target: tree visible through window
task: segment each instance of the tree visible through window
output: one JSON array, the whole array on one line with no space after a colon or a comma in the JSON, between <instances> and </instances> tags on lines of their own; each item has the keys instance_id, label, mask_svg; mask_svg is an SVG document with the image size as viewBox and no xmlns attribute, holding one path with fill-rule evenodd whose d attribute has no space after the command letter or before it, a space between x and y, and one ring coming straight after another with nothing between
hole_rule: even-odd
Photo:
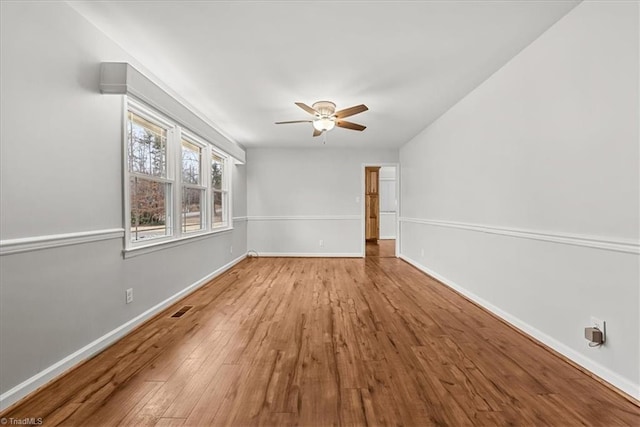
<instances>
[{"instance_id":1,"label":"tree visible through window","mask_svg":"<svg viewBox=\"0 0 640 427\"><path fill-rule=\"evenodd\" d=\"M220 227L227 224L226 212L224 208L227 196L225 187L226 183L224 177L224 159L214 154L212 155L211 170L211 183L213 196L212 199L212 223L213 227Z\"/></svg>"},{"instance_id":2,"label":"tree visible through window","mask_svg":"<svg viewBox=\"0 0 640 427\"><path fill-rule=\"evenodd\" d=\"M128 226L127 248L146 246L145 242L161 242L225 229L230 226L228 159L227 155L212 145L155 112L130 100L126 123L126 153L125 160L128 200L128 208L125 215Z\"/></svg>"},{"instance_id":3,"label":"tree visible through window","mask_svg":"<svg viewBox=\"0 0 640 427\"><path fill-rule=\"evenodd\" d=\"M128 123L128 156L130 196L131 240L136 241L166 236L171 234L170 208L169 204L171 191L171 184L167 179L167 130L130 112Z\"/></svg>"},{"instance_id":4,"label":"tree visible through window","mask_svg":"<svg viewBox=\"0 0 640 427\"><path fill-rule=\"evenodd\" d=\"M202 172L202 147L184 140L182 142L182 181L183 185L182 200L182 213L181 217L182 229L185 233L202 230L205 224L203 218L204 211L202 203L205 199L205 191L206 187L202 186L201 178Z\"/></svg>"}]
</instances>

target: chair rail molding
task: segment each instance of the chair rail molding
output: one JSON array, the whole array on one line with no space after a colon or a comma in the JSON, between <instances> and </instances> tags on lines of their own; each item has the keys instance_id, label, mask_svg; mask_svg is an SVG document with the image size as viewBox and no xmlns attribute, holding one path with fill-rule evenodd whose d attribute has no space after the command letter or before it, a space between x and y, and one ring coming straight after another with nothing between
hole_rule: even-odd
<instances>
[{"instance_id":1,"label":"chair rail molding","mask_svg":"<svg viewBox=\"0 0 640 427\"><path fill-rule=\"evenodd\" d=\"M115 228L111 229L106 229L60 234L36 236L32 237L2 240L0 242L0 256L52 248L115 239L124 238L124 228Z\"/></svg>"},{"instance_id":2,"label":"chair rail molding","mask_svg":"<svg viewBox=\"0 0 640 427\"><path fill-rule=\"evenodd\" d=\"M555 232L493 226L461 222L447 221L405 217L400 217L400 223L414 223L440 227L460 229L476 232L493 234L525 239L536 240L611 251L634 254L640 254L640 242L632 239L606 238L596 236Z\"/></svg>"},{"instance_id":3,"label":"chair rail molding","mask_svg":"<svg viewBox=\"0 0 640 427\"><path fill-rule=\"evenodd\" d=\"M248 221L272 221L307 220L359 220L363 219L358 215L301 215L299 216L250 216L246 217Z\"/></svg>"}]
</instances>

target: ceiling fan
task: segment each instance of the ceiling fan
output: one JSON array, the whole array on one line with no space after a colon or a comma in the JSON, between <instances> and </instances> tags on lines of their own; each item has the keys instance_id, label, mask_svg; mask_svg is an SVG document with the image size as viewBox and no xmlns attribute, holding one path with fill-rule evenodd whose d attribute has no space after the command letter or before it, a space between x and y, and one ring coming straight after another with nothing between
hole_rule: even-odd
<instances>
[{"instance_id":1,"label":"ceiling fan","mask_svg":"<svg viewBox=\"0 0 640 427\"><path fill-rule=\"evenodd\" d=\"M368 110L367 106L363 104L336 111L336 106L333 102L327 101L319 101L314 103L311 107L301 102L295 102L297 106L314 116L312 120L301 120L277 122L274 124L307 123L312 123L314 129L313 136L315 137L320 135L324 132L332 129L336 126L352 130L363 131L367 127L362 125L343 120L342 119Z\"/></svg>"}]
</instances>

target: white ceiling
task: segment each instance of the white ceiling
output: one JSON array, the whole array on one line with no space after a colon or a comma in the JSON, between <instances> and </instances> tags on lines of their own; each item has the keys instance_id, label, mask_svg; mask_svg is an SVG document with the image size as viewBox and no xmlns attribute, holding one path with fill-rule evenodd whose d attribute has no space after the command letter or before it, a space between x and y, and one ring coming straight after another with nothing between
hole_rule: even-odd
<instances>
[{"instance_id":1,"label":"white ceiling","mask_svg":"<svg viewBox=\"0 0 640 427\"><path fill-rule=\"evenodd\" d=\"M521 1L195 1L71 1L71 6L104 32L232 139L248 147L307 147L320 145L322 137L313 138L311 124L274 125L275 121L306 119L308 114L293 104L297 101L311 104L318 100L332 100L340 109L363 103L371 110L347 119L368 126L364 132L336 129L327 134L327 144L336 147L399 147L418 133L498 69L575 6L579 1Z\"/></svg>"}]
</instances>

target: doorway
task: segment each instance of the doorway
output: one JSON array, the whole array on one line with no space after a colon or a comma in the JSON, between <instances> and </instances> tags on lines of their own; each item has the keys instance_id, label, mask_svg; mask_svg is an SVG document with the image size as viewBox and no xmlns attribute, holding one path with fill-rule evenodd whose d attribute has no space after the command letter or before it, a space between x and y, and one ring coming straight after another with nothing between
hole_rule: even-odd
<instances>
[{"instance_id":1,"label":"doorway","mask_svg":"<svg viewBox=\"0 0 640 427\"><path fill-rule=\"evenodd\" d=\"M364 165L364 195L364 234L363 256L368 257L396 257L398 209L397 191L398 187L397 170L397 165Z\"/></svg>"}]
</instances>

